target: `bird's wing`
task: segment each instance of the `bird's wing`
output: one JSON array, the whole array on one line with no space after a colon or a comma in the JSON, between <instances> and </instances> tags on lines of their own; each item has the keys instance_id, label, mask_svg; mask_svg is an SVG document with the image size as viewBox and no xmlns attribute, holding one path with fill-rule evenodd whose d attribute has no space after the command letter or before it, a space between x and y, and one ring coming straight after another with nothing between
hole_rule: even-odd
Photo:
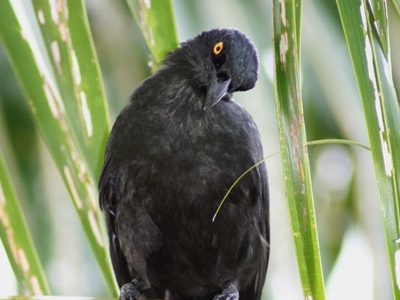
<instances>
[{"instance_id":1,"label":"bird's wing","mask_svg":"<svg viewBox=\"0 0 400 300\"><path fill-rule=\"evenodd\" d=\"M264 164L259 166L262 194L261 195L262 206L261 208L262 214L264 218L264 222L260 222L260 228L261 238L264 245L263 249L263 253L262 260L259 267L257 274L254 279L253 284L250 284L248 289L240 293L240 300L261 300L262 291L264 284L269 261L270 243L269 213L269 192L267 176L266 170Z\"/></svg>"},{"instance_id":2,"label":"bird's wing","mask_svg":"<svg viewBox=\"0 0 400 300\"><path fill-rule=\"evenodd\" d=\"M112 168L112 160L111 155L107 155L103 167L99 183L99 194L100 208L104 211L109 239L110 254L113 266L116 276L118 284L120 287L131 280L127 262L125 257L121 250L116 228L115 220L116 216L116 184L114 175Z\"/></svg>"}]
</instances>

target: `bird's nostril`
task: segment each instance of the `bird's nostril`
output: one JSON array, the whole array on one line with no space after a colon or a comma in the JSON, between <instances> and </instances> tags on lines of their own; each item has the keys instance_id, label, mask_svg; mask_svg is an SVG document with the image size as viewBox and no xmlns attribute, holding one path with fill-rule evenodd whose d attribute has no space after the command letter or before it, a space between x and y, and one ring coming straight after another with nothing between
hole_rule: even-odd
<instances>
[{"instance_id":1,"label":"bird's nostril","mask_svg":"<svg viewBox=\"0 0 400 300\"><path fill-rule=\"evenodd\" d=\"M227 72L221 71L222 72L218 72L217 77L218 78L218 82L224 82L230 79L230 77Z\"/></svg>"}]
</instances>

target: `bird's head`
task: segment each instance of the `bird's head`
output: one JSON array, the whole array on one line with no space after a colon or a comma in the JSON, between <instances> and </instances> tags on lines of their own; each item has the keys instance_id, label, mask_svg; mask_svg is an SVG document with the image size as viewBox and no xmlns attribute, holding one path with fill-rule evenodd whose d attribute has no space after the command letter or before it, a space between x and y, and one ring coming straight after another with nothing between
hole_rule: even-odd
<instances>
[{"instance_id":1,"label":"bird's head","mask_svg":"<svg viewBox=\"0 0 400 300\"><path fill-rule=\"evenodd\" d=\"M202 100L202 108L206 109L213 106L225 97L229 97L234 91L245 91L254 87L258 76L258 59L256 50L253 44L244 34L237 30L231 29L215 29L203 32L192 39L182 43L181 47L171 53L166 59L165 64L179 69L179 71L189 83L195 92Z\"/></svg>"}]
</instances>

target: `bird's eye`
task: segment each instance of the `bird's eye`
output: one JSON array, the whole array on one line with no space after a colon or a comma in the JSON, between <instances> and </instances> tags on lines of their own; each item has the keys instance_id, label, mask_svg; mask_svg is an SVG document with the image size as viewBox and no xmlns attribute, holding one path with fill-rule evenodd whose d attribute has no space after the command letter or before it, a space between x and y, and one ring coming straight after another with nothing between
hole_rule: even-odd
<instances>
[{"instance_id":1,"label":"bird's eye","mask_svg":"<svg viewBox=\"0 0 400 300\"><path fill-rule=\"evenodd\" d=\"M222 52L223 48L223 42L219 42L215 44L213 49L213 53L214 55L218 55Z\"/></svg>"}]
</instances>

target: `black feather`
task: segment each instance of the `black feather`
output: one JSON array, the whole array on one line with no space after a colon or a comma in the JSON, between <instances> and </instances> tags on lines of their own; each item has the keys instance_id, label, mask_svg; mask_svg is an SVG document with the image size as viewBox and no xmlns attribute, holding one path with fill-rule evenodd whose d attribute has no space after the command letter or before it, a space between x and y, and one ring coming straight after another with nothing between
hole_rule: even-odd
<instances>
[{"instance_id":1,"label":"black feather","mask_svg":"<svg viewBox=\"0 0 400 300\"><path fill-rule=\"evenodd\" d=\"M159 71L144 81L134 92L129 103L122 111L115 122L107 144L105 161L99 185L101 207L106 216L113 267L121 290L121 299L136 299L140 296L178 300L183 299L237 299L237 293L241 300L259 300L266 275L269 253L269 202L267 176L263 163L240 180L228 197L214 223L212 218L225 193L239 175L264 157L257 127L249 114L231 98L232 92L250 90L257 80L258 62L256 50L246 36L236 30L221 29L204 32L183 44L168 55ZM223 43L222 51L217 54L213 53L214 46L219 42Z\"/></svg>"}]
</instances>

